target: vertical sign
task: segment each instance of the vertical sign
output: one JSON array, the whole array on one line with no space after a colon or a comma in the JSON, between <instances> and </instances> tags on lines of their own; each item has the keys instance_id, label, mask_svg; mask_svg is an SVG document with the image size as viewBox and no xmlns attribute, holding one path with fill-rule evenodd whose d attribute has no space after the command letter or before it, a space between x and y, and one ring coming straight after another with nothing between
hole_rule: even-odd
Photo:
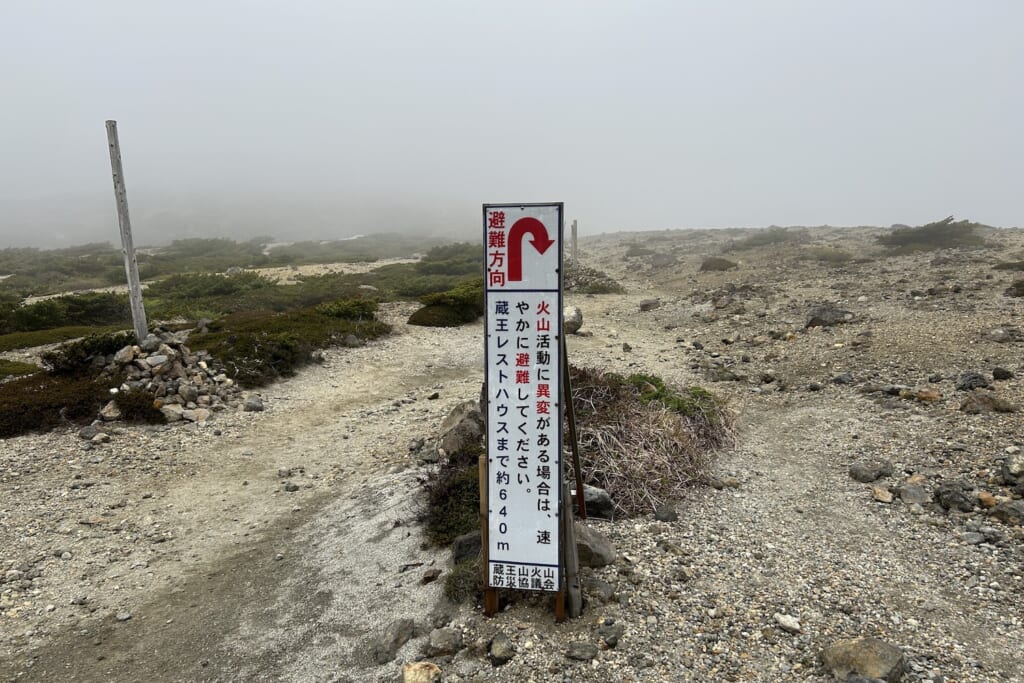
<instances>
[{"instance_id":1,"label":"vertical sign","mask_svg":"<svg viewBox=\"0 0 1024 683\"><path fill-rule=\"evenodd\" d=\"M488 510L488 587L552 591L561 591L560 560L560 525L562 421L561 399L562 261L563 204L483 205L485 264L486 346L486 381L488 404L487 466Z\"/></svg>"}]
</instances>

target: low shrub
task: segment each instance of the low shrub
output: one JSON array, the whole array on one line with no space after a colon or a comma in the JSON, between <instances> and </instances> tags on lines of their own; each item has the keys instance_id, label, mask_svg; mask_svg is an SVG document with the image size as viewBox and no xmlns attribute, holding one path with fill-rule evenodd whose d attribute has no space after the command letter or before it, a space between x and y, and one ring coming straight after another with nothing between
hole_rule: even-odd
<instances>
[{"instance_id":1,"label":"low shrub","mask_svg":"<svg viewBox=\"0 0 1024 683\"><path fill-rule=\"evenodd\" d=\"M207 334L193 335L189 340L192 350L207 350L226 367L234 379L246 387L262 386L278 378L291 376L300 367L312 361L316 350L340 343L350 334L362 340L375 339L388 333L391 327L375 319L355 320L325 315L311 307L281 313L262 311L234 313L219 319L209 325Z\"/></svg>"},{"instance_id":2,"label":"low shrub","mask_svg":"<svg viewBox=\"0 0 1024 683\"><path fill-rule=\"evenodd\" d=\"M95 418L99 410L109 399L108 385L89 375L53 375L39 373L0 384L0 438L9 438L33 432L45 432L62 425L85 424Z\"/></svg>"},{"instance_id":3,"label":"low shrub","mask_svg":"<svg viewBox=\"0 0 1024 683\"><path fill-rule=\"evenodd\" d=\"M130 389L116 393L114 400L122 415L122 419L126 421L153 424L162 424L166 422L165 416L154 404L154 396L149 392L142 389Z\"/></svg>"},{"instance_id":4,"label":"low shrub","mask_svg":"<svg viewBox=\"0 0 1024 683\"><path fill-rule=\"evenodd\" d=\"M18 332L0 335L0 352L41 346L63 342L85 336L97 334L107 334L122 329L122 326L106 326L102 327L80 326L71 326L28 332Z\"/></svg>"},{"instance_id":5,"label":"low shrub","mask_svg":"<svg viewBox=\"0 0 1024 683\"><path fill-rule=\"evenodd\" d=\"M481 595L484 589L481 568L481 561L479 556L454 564L445 577L444 586L444 595L454 603L466 602Z\"/></svg>"},{"instance_id":6,"label":"low shrub","mask_svg":"<svg viewBox=\"0 0 1024 683\"><path fill-rule=\"evenodd\" d=\"M993 269L999 270L1018 271L1024 271L1024 261L1016 261L1014 262L1002 262L997 264L993 266Z\"/></svg>"},{"instance_id":7,"label":"low shrub","mask_svg":"<svg viewBox=\"0 0 1024 683\"><path fill-rule=\"evenodd\" d=\"M275 286L274 282L253 272L244 271L233 275L225 275L205 273L190 273L176 274L149 284L146 291L147 296L183 301L215 297L236 296L243 293Z\"/></svg>"},{"instance_id":8,"label":"low shrub","mask_svg":"<svg viewBox=\"0 0 1024 683\"><path fill-rule=\"evenodd\" d=\"M749 236L730 242L726 250L740 251L763 247L789 245L808 241L807 231L803 229L789 229L778 227L772 227L756 230Z\"/></svg>"},{"instance_id":9,"label":"low shrub","mask_svg":"<svg viewBox=\"0 0 1024 683\"><path fill-rule=\"evenodd\" d=\"M727 271L738 267L738 264L725 258L715 257L709 257L704 260L699 268L699 272L718 272Z\"/></svg>"},{"instance_id":10,"label":"low shrub","mask_svg":"<svg viewBox=\"0 0 1024 683\"><path fill-rule=\"evenodd\" d=\"M1019 280L1012 283L1004 292L1004 296L1011 297L1020 297L1024 296L1024 280Z\"/></svg>"},{"instance_id":11,"label":"low shrub","mask_svg":"<svg viewBox=\"0 0 1024 683\"><path fill-rule=\"evenodd\" d=\"M54 350L42 354L42 360L49 366L52 373L59 375L82 374L88 370L98 356L112 355L125 346L137 342L133 332L118 332L114 333L92 335L63 344Z\"/></svg>"},{"instance_id":12,"label":"low shrub","mask_svg":"<svg viewBox=\"0 0 1024 683\"><path fill-rule=\"evenodd\" d=\"M607 489L620 511L627 515L642 514L681 494L684 488L706 481L712 452L731 443L733 418L721 401L699 386L676 390L656 376L636 374L628 377L572 366L570 371L580 444L583 481Z\"/></svg>"},{"instance_id":13,"label":"low shrub","mask_svg":"<svg viewBox=\"0 0 1024 683\"><path fill-rule=\"evenodd\" d=\"M654 249L634 243L629 245L624 255L627 258L641 257L653 255L657 253Z\"/></svg>"},{"instance_id":14,"label":"low shrub","mask_svg":"<svg viewBox=\"0 0 1024 683\"><path fill-rule=\"evenodd\" d=\"M479 513L480 497L478 464L474 463L466 466L458 467L450 465L444 466L424 482L425 496L422 517L428 542L438 546L445 546L451 543L454 539L479 527Z\"/></svg>"},{"instance_id":15,"label":"low shrub","mask_svg":"<svg viewBox=\"0 0 1024 683\"><path fill-rule=\"evenodd\" d=\"M943 220L916 227L900 227L876 238L877 242L886 247L893 253L907 253L940 249L979 246L984 244L983 238L975 232L979 225L966 220L957 221L951 216Z\"/></svg>"},{"instance_id":16,"label":"low shrub","mask_svg":"<svg viewBox=\"0 0 1024 683\"><path fill-rule=\"evenodd\" d=\"M110 325L120 323L129 324L131 319L127 295L122 294L99 292L54 297L19 307L10 312L7 318L6 332L33 331L68 326L89 326Z\"/></svg>"},{"instance_id":17,"label":"low shrub","mask_svg":"<svg viewBox=\"0 0 1024 683\"><path fill-rule=\"evenodd\" d=\"M812 246L802 249L797 257L803 260L810 260L828 264L841 264L849 262L853 260L853 255L847 251L836 247L822 246Z\"/></svg>"},{"instance_id":18,"label":"low shrub","mask_svg":"<svg viewBox=\"0 0 1024 683\"><path fill-rule=\"evenodd\" d=\"M340 299L335 301L318 305L315 310L322 315L349 320L364 320L373 319L378 309L378 304L375 300L365 299Z\"/></svg>"},{"instance_id":19,"label":"low shrub","mask_svg":"<svg viewBox=\"0 0 1024 683\"><path fill-rule=\"evenodd\" d=\"M0 380L4 379L32 374L43 370L38 366L30 363L26 363L4 359L0 359Z\"/></svg>"},{"instance_id":20,"label":"low shrub","mask_svg":"<svg viewBox=\"0 0 1024 683\"><path fill-rule=\"evenodd\" d=\"M482 278L471 278L446 291L422 296L419 301L425 306L411 315L408 324L436 327L454 327L465 323L472 322L484 314L484 291Z\"/></svg>"},{"instance_id":21,"label":"low shrub","mask_svg":"<svg viewBox=\"0 0 1024 683\"><path fill-rule=\"evenodd\" d=\"M602 271L579 264L570 264L564 269L563 283L565 291L570 291L583 294L618 294L625 293L625 288L619 283Z\"/></svg>"}]
</instances>

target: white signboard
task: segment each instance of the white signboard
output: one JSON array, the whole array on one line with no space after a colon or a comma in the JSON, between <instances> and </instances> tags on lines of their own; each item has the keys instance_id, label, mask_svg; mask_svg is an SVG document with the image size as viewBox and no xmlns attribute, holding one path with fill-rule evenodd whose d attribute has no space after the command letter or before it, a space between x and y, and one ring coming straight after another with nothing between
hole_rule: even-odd
<instances>
[{"instance_id":1,"label":"white signboard","mask_svg":"<svg viewBox=\"0 0 1024 683\"><path fill-rule=\"evenodd\" d=\"M560 515L562 423L561 388L562 270L562 204L484 205L486 333L486 373L488 408L487 464L488 503L488 587L551 591L560 591Z\"/></svg>"}]
</instances>

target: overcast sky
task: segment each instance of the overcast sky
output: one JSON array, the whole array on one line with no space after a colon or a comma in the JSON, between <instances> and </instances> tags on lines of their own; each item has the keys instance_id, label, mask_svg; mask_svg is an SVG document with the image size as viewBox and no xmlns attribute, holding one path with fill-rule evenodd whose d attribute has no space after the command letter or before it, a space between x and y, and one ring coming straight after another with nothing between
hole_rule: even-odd
<instances>
[{"instance_id":1,"label":"overcast sky","mask_svg":"<svg viewBox=\"0 0 1024 683\"><path fill-rule=\"evenodd\" d=\"M918 224L953 214L993 225L1024 225L1024 3L1019 0L891 0L569 1L194 1L38 0L0 3L0 246L118 238L103 121L117 118L137 243L184 235L271 234L281 239L340 236L383 229L476 229L483 201L563 201L585 232L706 226Z\"/></svg>"}]
</instances>

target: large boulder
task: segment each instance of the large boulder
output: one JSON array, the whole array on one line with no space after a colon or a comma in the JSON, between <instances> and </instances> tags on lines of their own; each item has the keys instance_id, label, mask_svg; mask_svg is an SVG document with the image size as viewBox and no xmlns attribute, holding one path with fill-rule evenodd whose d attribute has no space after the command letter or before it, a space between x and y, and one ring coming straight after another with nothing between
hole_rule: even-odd
<instances>
[{"instance_id":1,"label":"large boulder","mask_svg":"<svg viewBox=\"0 0 1024 683\"><path fill-rule=\"evenodd\" d=\"M437 447L450 457L455 454L462 453L476 449L482 442L485 426L479 403L470 399L455 407L442 421Z\"/></svg>"},{"instance_id":2,"label":"large boulder","mask_svg":"<svg viewBox=\"0 0 1024 683\"><path fill-rule=\"evenodd\" d=\"M563 329L566 334L577 334L583 323L583 316L580 308L573 306L566 306L563 311Z\"/></svg>"},{"instance_id":3,"label":"large boulder","mask_svg":"<svg viewBox=\"0 0 1024 683\"><path fill-rule=\"evenodd\" d=\"M809 311L808 315L808 319L805 325L806 328L817 327L830 327L839 324L847 323L853 320L853 313L849 311L841 309L831 304L826 303L813 306Z\"/></svg>"},{"instance_id":4,"label":"large boulder","mask_svg":"<svg viewBox=\"0 0 1024 683\"><path fill-rule=\"evenodd\" d=\"M891 683L897 683L901 680L905 667L905 656L899 648L876 638L855 638L835 642L824 649L821 656L824 666L839 680L846 681L852 675L870 679L878 679Z\"/></svg>"},{"instance_id":5,"label":"large boulder","mask_svg":"<svg viewBox=\"0 0 1024 683\"><path fill-rule=\"evenodd\" d=\"M616 556L616 551L610 540L603 534L592 528L575 522L574 526L579 564L583 567L600 567L612 564Z\"/></svg>"}]
</instances>

